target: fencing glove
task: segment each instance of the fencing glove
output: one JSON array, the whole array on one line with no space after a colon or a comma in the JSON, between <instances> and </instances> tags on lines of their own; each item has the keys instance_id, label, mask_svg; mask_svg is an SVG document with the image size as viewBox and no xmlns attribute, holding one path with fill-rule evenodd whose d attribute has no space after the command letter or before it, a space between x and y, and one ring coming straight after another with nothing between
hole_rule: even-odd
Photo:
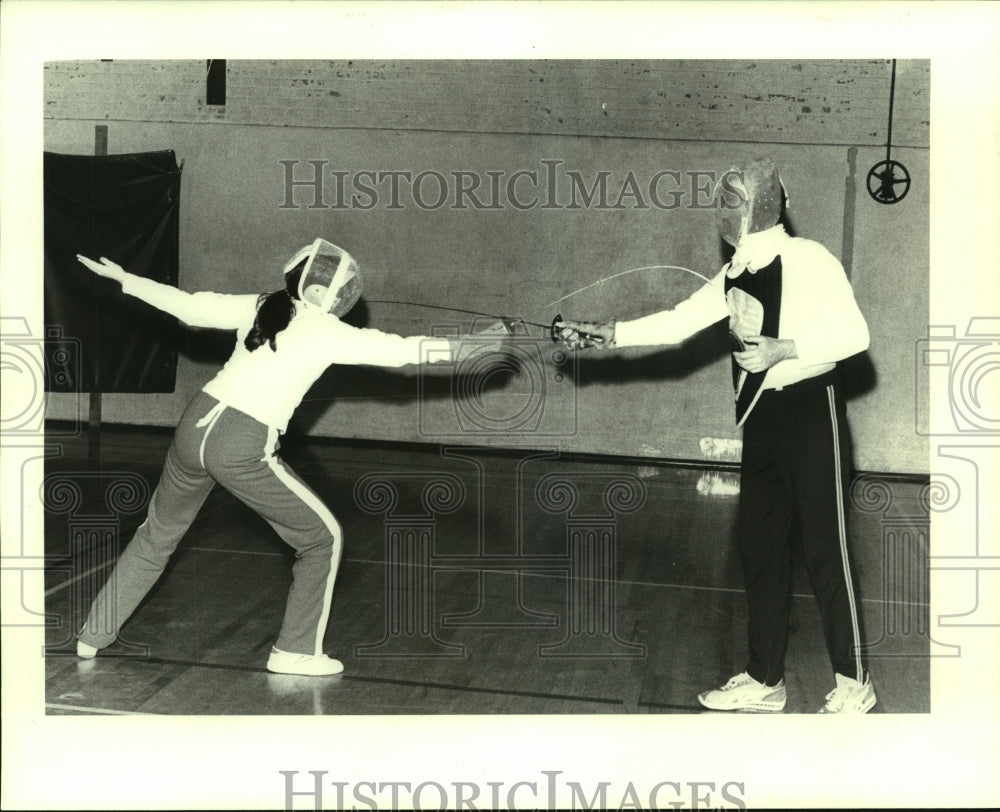
<instances>
[{"instance_id":1,"label":"fencing glove","mask_svg":"<svg viewBox=\"0 0 1000 812\"><path fill-rule=\"evenodd\" d=\"M575 350L585 349L593 347L604 349L614 346L615 342L615 320L600 322L562 320L557 318L553 325L553 337L569 348Z\"/></svg>"}]
</instances>

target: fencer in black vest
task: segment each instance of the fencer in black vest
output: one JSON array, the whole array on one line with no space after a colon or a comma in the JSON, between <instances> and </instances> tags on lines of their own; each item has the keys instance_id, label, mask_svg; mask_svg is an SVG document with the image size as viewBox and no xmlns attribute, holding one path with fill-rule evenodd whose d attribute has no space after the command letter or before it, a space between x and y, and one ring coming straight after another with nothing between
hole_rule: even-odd
<instances>
[{"instance_id":1,"label":"fencer in black vest","mask_svg":"<svg viewBox=\"0 0 1000 812\"><path fill-rule=\"evenodd\" d=\"M732 258L709 283L672 309L628 321L562 321L555 324L559 338L571 349L674 345L722 319L729 319L736 420L743 430L738 536L748 607L748 662L745 669L719 688L699 694L701 704L713 710L781 711L785 706L784 663L788 637L791 537L796 524L800 530L805 564L818 600L834 684L819 712L867 713L877 702L864 655L860 606L846 530L846 504L851 466L849 442L837 362L868 348L869 332L841 263L819 242L789 236L779 221L787 196L774 162L762 157L724 172L714 192L719 233L735 250Z\"/></svg>"}]
</instances>

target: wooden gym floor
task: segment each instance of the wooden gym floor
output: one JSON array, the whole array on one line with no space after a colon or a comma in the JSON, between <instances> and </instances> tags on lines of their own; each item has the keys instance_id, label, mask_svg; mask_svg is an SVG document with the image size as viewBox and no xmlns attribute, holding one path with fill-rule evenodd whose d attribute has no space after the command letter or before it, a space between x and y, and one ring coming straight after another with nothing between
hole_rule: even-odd
<instances>
[{"instance_id":1,"label":"wooden gym floor","mask_svg":"<svg viewBox=\"0 0 1000 812\"><path fill-rule=\"evenodd\" d=\"M433 714L652 714L704 712L695 696L744 669L746 606L731 534L738 497L706 495L704 482L729 472L633 460L585 459L538 452L407 446L301 439L285 441L284 456L331 508L345 530L345 548L324 649L345 663L345 673L328 679L273 675L263 667L281 619L290 576L291 553L264 522L219 487L211 494L162 578L125 627L118 643L90 662L75 658L73 631L121 546L131 538L159 476L171 431L104 426L97 444L86 436L51 439L55 454L46 460L46 705L48 714L292 715ZM863 614L880 714L930 712L929 623L926 520L920 518L917 481L878 479L872 494L891 494L892 515L870 499L853 500L848 524L860 578ZM833 684L815 601L801 564L795 565L785 713L814 713Z\"/></svg>"}]
</instances>

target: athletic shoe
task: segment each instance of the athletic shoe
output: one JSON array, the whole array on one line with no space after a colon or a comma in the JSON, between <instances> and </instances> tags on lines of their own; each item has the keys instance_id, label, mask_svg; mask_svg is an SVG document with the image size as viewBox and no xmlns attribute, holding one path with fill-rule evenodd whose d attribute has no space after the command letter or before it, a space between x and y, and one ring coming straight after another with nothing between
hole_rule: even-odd
<instances>
[{"instance_id":1,"label":"athletic shoe","mask_svg":"<svg viewBox=\"0 0 1000 812\"><path fill-rule=\"evenodd\" d=\"M91 659L95 657L98 651L97 648L84 643L82 640L77 640L77 656L84 659Z\"/></svg>"},{"instance_id":2,"label":"athletic shoe","mask_svg":"<svg viewBox=\"0 0 1000 812\"><path fill-rule=\"evenodd\" d=\"M767 712L781 712L786 704L786 691L783 679L775 686L767 686L755 680L748 673L744 672L733 677L721 688L699 694L698 698L702 705L713 710L745 710Z\"/></svg>"},{"instance_id":3,"label":"athletic shoe","mask_svg":"<svg viewBox=\"0 0 1000 812\"><path fill-rule=\"evenodd\" d=\"M817 712L822 713L838 713L861 714L867 713L876 703L876 695L867 675L864 683L860 682L837 673L835 675L837 687L826 696L826 705Z\"/></svg>"},{"instance_id":4,"label":"athletic shoe","mask_svg":"<svg viewBox=\"0 0 1000 812\"><path fill-rule=\"evenodd\" d=\"M267 669L273 673L302 675L309 676L325 676L337 674L343 672L343 665L340 661L331 658L324 654L310 655L287 652L272 648L267 664Z\"/></svg>"}]
</instances>

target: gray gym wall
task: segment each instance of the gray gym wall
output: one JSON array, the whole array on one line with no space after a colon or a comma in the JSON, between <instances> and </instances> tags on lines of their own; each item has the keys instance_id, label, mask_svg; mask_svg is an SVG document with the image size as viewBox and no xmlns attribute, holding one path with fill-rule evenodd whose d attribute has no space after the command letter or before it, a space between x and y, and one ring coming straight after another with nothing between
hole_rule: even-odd
<instances>
[{"instance_id":1,"label":"gray gym wall","mask_svg":"<svg viewBox=\"0 0 1000 812\"><path fill-rule=\"evenodd\" d=\"M772 155L791 197L787 221L796 235L819 240L844 262L872 333L870 352L849 362L849 413L859 470L927 474L928 446L914 428L919 385L916 343L927 335L929 257L929 61L898 62L891 155L907 167L914 181L906 199L894 206L876 203L865 189L868 170L886 156L891 64L888 60L531 62L228 61L225 105L206 104L206 62L119 61L51 62L45 68L45 150L92 155L95 125L107 125L109 154L173 149L183 163L180 288L247 293L276 289L285 258L318 235L340 244L357 256L365 275L367 325L408 335L471 325L471 316L371 301L403 300L517 316L547 324L558 311L568 318L630 318L672 306L702 283L682 270L641 271L606 283L549 308L548 303L597 279L636 267L669 263L712 276L726 258L705 193L690 188L748 155ZM518 375L488 375L484 415L512 415L541 396L545 411L539 431L492 431L482 422L474 433L436 434L457 421L447 389L449 370L435 369L421 389L418 372L333 368L311 391L292 428L315 436L527 447L692 460L701 459L700 438L736 438L724 331L713 330L679 349L584 353L576 363L555 364L548 341L517 345L538 363ZM192 332L181 352L175 393L168 395L105 395L105 422L173 426L187 402L227 357L226 339ZM436 207L438 182L428 174L419 206L403 182L399 209L391 206L388 181L375 185L380 197L372 208L338 207L334 171L347 172L348 183L361 170L440 173L450 184L447 201ZM631 172L648 208L626 195L623 208L567 208L572 171L589 185L604 171L613 204ZM478 196L488 203L490 172L501 173L500 209L454 209L457 171L481 178ZM647 183L662 170L680 173L680 185L669 176L658 186L663 203L678 188L681 205L667 210L651 204ZM299 181L313 177L313 161L323 162L323 206L316 208L313 188L286 186L288 167ZM79 414L79 397L51 394L46 417L66 420ZM518 180L517 200L539 204L522 211L505 196L506 183L519 171L537 172L538 186ZM545 209L549 166L557 175L559 206Z\"/></svg>"}]
</instances>

